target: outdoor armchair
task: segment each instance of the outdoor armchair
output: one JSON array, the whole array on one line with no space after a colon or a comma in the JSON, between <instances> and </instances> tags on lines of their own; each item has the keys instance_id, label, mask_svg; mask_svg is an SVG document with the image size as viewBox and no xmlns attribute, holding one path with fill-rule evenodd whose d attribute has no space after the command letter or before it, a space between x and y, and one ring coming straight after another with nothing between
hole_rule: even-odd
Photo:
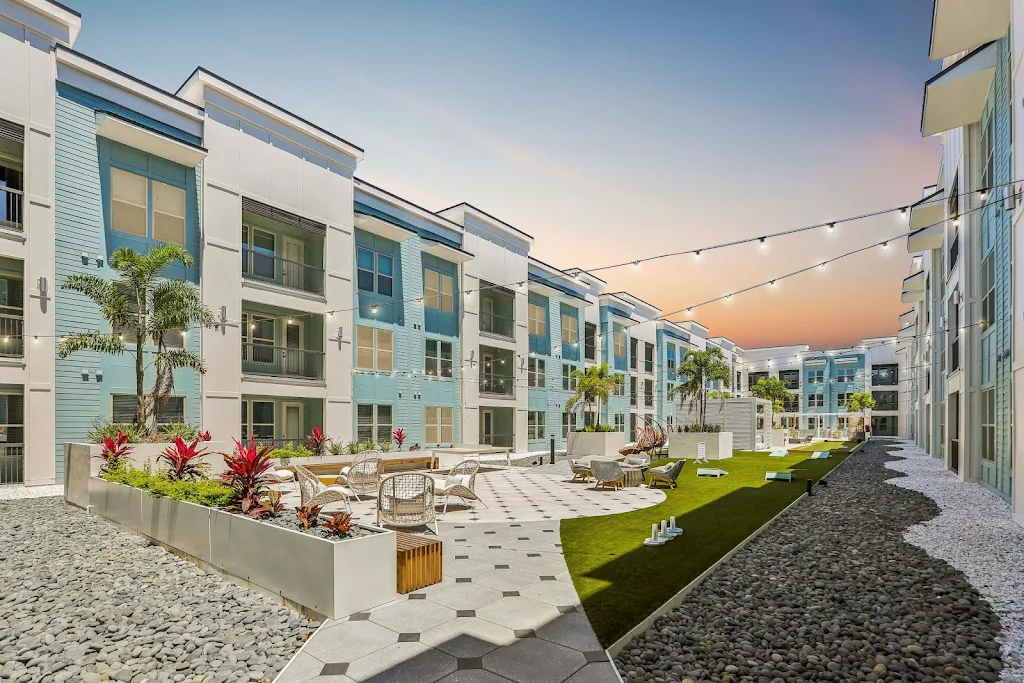
<instances>
[{"instance_id":1,"label":"outdoor armchair","mask_svg":"<svg viewBox=\"0 0 1024 683\"><path fill-rule=\"evenodd\" d=\"M434 480L425 474L419 473L397 473L384 478L379 487L377 499L377 525L397 527L416 527L433 525L435 534L439 534L437 524L437 516L435 508L435 497Z\"/></svg>"},{"instance_id":2,"label":"outdoor armchair","mask_svg":"<svg viewBox=\"0 0 1024 683\"><path fill-rule=\"evenodd\" d=\"M475 492L475 478L480 468L479 461L472 459L466 459L454 466L444 478L434 478L435 496L445 496L445 502L442 514L446 513L450 496L455 496L467 501L479 501L486 509L487 505L478 496Z\"/></svg>"},{"instance_id":3,"label":"outdoor armchair","mask_svg":"<svg viewBox=\"0 0 1024 683\"><path fill-rule=\"evenodd\" d=\"M573 459L569 461L572 476L572 481L582 478L586 484L588 483L591 476L590 461L587 459Z\"/></svg>"},{"instance_id":4,"label":"outdoor armchair","mask_svg":"<svg viewBox=\"0 0 1024 683\"><path fill-rule=\"evenodd\" d=\"M325 486L312 472L300 465L293 465L298 482L300 494L300 502L301 506L314 505L322 506L338 502L343 502L347 511L351 513L351 507L349 501L349 491L343 487L336 485Z\"/></svg>"},{"instance_id":5,"label":"outdoor armchair","mask_svg":"<svg viewBox=\"0 0 1024 683\"><path fill-rule=\"evenodd\" d=\"M620 464L614 461L605 461L593 460L590 464L590 471L596 481L595 488L611 486L615 490L624 486L624 473Z\"/></svg>"},{"instance_id":6,"label":"outdoor armchair","mask_svg":"<svg viewBox=\"0 0 1024 683\"><path fill-rule=\"evenodd\" d=\"M344 484L356 497L376 495L382 478L383 468L383 459L376 454L363 455L355 460L352 465L341 469L338 479L338 483Z\"/></svg>"},{"instance_id":7,"label":"outdoor armchair","mask_svg":"<svg viewBox=\"0 0 1024 683\"><path fill-rule=\"evenodd\" d=\"M685 458L665 465L654 467L649 470L650 478L650 487L654 487L658 481L663 482L668 484L670 488L676 487L676 482L682 471L686 461Z\"/></svg>"}]
</instances>

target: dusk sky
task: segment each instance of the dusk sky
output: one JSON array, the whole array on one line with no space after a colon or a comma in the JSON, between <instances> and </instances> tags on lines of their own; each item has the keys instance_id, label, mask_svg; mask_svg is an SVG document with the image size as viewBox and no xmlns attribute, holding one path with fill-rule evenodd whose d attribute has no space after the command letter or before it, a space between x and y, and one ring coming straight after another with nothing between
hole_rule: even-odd
<instances>
[{"instance_id":1,"label":"dusk sky","mask_svg":"<svg viewBox=\"0 0 1024 683\"><path fill-rule=\"evenodd\" d=\"M652 2L281 2L277 0L177 0L174 4L116 0L65 0L84 15L78 50L163 88L174 91L198 64L336 133L367 150L357 176L434 210L465 200L536 237L532 255L556 266L589 268L803 226L910 203L937 177L941 149L937 139L921 139L919 128L923 83L940 68L926 57L932 3L928 0ZM694 319L746 347L795 343L835 347L897 331L901 281L910 267L903 238L886 250L876 249L766 288L694 310ZM769 241L767 249L747 245L600 273L612 291L625 290L668 311L684 308L901 233L907 224L892 215Z\"/></svg>"}]
</instances>

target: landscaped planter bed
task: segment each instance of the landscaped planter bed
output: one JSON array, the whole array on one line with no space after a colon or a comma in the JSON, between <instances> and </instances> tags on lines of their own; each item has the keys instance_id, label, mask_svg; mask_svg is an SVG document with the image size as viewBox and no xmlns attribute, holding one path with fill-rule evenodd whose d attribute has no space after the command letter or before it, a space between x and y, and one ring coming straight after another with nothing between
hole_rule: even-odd
<instances>
[{"instance_id":1,"label":"landscaped planter bed","mask_svg":"<svg viewBox=\"0 0 1024 683\"><path fill-rule=\"evenodd\" d=\"M579 456L619 456L621 449L625 447L626 441L626 436L624 432L570 432L568 436L568 445L567 452L570 457Z\"/></svg>"},{"instance_id":2,"label":"landscaped planter bed","mask_svg":"<svg viewBox=\"0 0 1024 683\"><path fill-rule=\"evenodd\" d=\"M329 539L217 509L168 498L155 498L145 491L91 476L88 481L89 504L92 512L131 529L158 543L174 553L246 586L253 587L307 614L337 618L372 608L396 599L397 553L395 532L363 525L357 537Z\"/></svg>"},{"instance_id":3,"label":"landscaped planter bed","mask_svg":"<svg viewBox=\"0 0 1024 683\"><path fill-rule=\"evenodd\" d=\"M674 432L669 435L669 442L668 457L674 459L682 459L693 460L697 455L698 443L702 442L706 443L706 456L708 460L721 460L731 458L733 454L733 436L731 432Z\"/></svg>"}]
</instances>

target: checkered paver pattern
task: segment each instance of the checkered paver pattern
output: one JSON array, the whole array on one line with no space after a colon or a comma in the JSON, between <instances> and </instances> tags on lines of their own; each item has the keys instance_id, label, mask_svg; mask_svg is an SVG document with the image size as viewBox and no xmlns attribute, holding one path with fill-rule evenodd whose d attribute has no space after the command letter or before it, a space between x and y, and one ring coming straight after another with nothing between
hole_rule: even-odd
<instances>
[{"instance_id":1,"label":"checkered paver pattern","mask_svg":"<svg viewBox=\"0 0 1024 683\"><path fill-rule=\"evenodd\" d=\"M619 679L582 610L562 557L557 519L530 522L468 523L442 523L444 581L414 592L393 603L339 620L327 621L277 679L277 683L364 683L616 683ZM546 483L514 472L509 495L515 493L515 487ZM491 491L496 503L499 486ZM572 505L583 505L571 496Z\"/></svg>"}]
</instances>

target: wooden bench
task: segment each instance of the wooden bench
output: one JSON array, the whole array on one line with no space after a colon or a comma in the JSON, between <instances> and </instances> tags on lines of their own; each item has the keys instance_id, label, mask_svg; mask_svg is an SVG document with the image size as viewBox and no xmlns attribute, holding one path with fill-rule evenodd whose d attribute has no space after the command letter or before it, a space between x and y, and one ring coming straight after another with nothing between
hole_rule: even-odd
<instances>
[{"instance_id":1,"label":"wooden bench","mask_svg":"<svg viewBox=\"0 0 1024 683\"><path fill-rule=\"evenodd\" d=\"M442 543L439 539L420 536L403 532L397 532L397 593L404 594L442 581Z\"/></svg>"}]
</instances>

